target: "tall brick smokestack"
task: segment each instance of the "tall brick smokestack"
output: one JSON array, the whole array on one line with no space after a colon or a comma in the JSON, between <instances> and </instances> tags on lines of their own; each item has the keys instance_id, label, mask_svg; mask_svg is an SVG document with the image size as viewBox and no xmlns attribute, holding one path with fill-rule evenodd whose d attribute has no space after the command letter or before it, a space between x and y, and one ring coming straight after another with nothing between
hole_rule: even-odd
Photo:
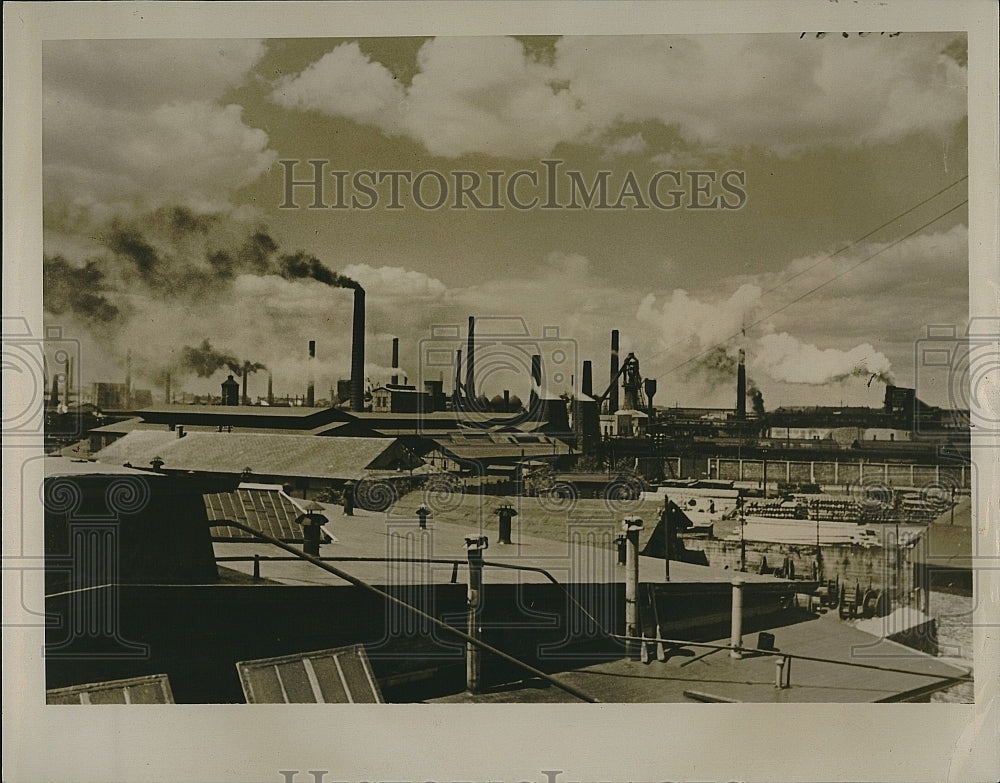
<instances>
[{"instance_id":1,"label":"tall brick smokestack","mask_svg":"<svg viewBox=\"0 0 1000 783\"><path fill-rule=\"evenodd\" d=\"M589 359L583 362L582 377L582 383L581 390L583 394L589 397L593 397L592 363Z\"/></svg>"},{"instance_id":2,"label":"tall brick smokestack","mask_svg":"<svg viewBox=\"0 0 1000 783\"><path fill-rule=\"evenodd\" d=\"M246 406L250 405L249 400L247 387L248 385L248 377L250 373L250 361L245 361L243 366L242 379L242 384L241 405Z\"/></svg>"},{"instance_id":3,"label":"tall brick smokestack","mask_svg":"<svg viewBox=\"0 0 1000 783\"><path fill-rule=\"evenodd\" d=\"M615 413L619 407L619 383L617 379L619 371L619 330L612 330L611 335L611 354L610 377L612 386L609 398L609 413Z\"/></svg>"},{"instance_id":4,"label":"tall brick smokestack","mask_svg":"<svg viewBox=\"0 0 1000 783\"><path fill-rule=\"evenodd\" d=\"M466 361L466 385L465 394L471 405L475 401L474 362L474 338L475 318L471 315L469 318Z\"/></svg>"},{"instance_id":5,"label":"tall brick smokestack","mask_svg":"<svg viewBox=\"0 0 1000 783\"><path fill-rule=\"evenodd\" d=\"M462 353L461 349L456 349L456 365L454 386L453 405L455 407L459 407L461 402L462 376Z\"/></svg>"},{"instance_id":6,"label":"tall brick smokestack","mask_svg":"<svg viewBox=\"0 0 1000 783\"><path fill-rule=\"evenodd\" d=\"M395 385L399 383L399 376L398 372L394 372L399 369L399 338L395 337L392 341L392 362L391 366L393 371L391 378L391 383Z\"/></svg>"},{"instance_id":7,"label":"tall brick smokestack","mask_svg":"<svg viewBox=\"0 0 1000 783\"><path fill-rule=\"evenodd\" d=\"M537 415L539 408L542 379L541 356L537 354L531 355L531 386L529 396L529 410L532 414Z\"/></svg>"},{"instance_id":8,"label":"tall brick smokestack","mask_svg":"<svg viewBox=\"0 0 1000 783\"><path fill-rule=\"evenodd\" d=\"M125 407L131 407L132 403L132 383L131 379L132 359L132 353L130 347L127 351L126 361L126 365L124 397L123 403Z\"/></svg>"},{"instance_id":9,"label":"tall brick smokestack","mask_svg":"<svg viewBox=\"0 0 1000 783\"><path fill-rule=\"evenodd\" d=\"M315 360L316 352L315 354L316 343L313 339L308 342L308 379L306 401L306 407L315 407L315 380L314 376Z\"/></svg>"},{"instance_id":10,"label":"tall brick smokestack","mask_svg":"<svg viewBox=\"0 0 1000 783\"><path fill-rule=\"evenodd\" d=\"M269 370L268 374L267 399L269 405L274 405L273 384L273 375ZM333 395L331 393L331 400L333 399Z\"/></svg>"},{"instance_id":11,"label":"tall brick smokestack","mask_svg":"<svg viewBox=\"0 0 1000 783\"><path fill-rule=\"evenodd\" d=\"M164 384L165 390L165 403L170 405L171 401L171 377L169 371L165 375L165 380Z\"/></svg>"},{"instance_id":12,"label":"tall brick smokestack","mask_svg":"<svg viewBox=\"0 0 1000 783\"><path fill-rule=\"evenodd\" d=\"M365 351L365 291L358 286L354 291L354 306L352 344L351 380L351 388L350 411L355 412L360 412L364 410L364 373Z\"/></svg>"},{"instance_id":13,"label":"tall brick smokestack","mask_svg":"<svg viewBox=\"0 0 1000 783\"><path fill-rule=\"evenodd\" d=\"M739 355L737 373L737 394L736 415L737 419L742 420L746 419L746 395L747 393L745 359L745 351L741 348L739 351Z\"/></svg>"}]
</instances>

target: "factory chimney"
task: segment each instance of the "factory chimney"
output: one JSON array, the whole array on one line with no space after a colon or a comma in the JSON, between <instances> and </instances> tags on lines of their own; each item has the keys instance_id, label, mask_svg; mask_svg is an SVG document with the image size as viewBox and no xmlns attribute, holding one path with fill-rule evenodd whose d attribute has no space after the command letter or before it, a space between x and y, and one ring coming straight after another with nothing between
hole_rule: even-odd
<instances>
[{"instance_id":1,"label":"factory chimney","mask_svg":"<svg viewBox=\"0 0 1000 783\"><path fill-rule=\"evenodd\" d=\"M59 376L58 373L53 375L52 380L51 390L48 402L50 408L57 408L59 403Z\"/></svg>"},{"instance_id":2,"label":"factory chimney","mask_svg":"<svg viewBox=\"0 0 1000 783\"><path fill-rule=\"evenodd\" d=\"M537 354L531 355L531 385L529 395L529 414L536 416L540 413L539 407L541 398L542 382L541 356Z\"/></svg>"},{"instance_id":3,"label":"factory chimney","mask_svg":"<svg viewBox=\"0 0 1000 783\"><path fill-rule=\"evenodd\" d=\"M166 372L165 377L165 404L171 404L171 377L169 372Z\"/></svg>"},{"instance_id":4,"label":"factory chimney","mask_svg":"<svg viewBox=\"0 0 1000 783\"><path fill-rule=\"evenodd\" d=\"M392 341L392 362L391 366L393 371L394 371L391 377L391 383L394 385L398 384L399 376L397 372L395 372L399 367L399 337L394 337Z\"/></svg>"},{"instance_id":5,"label":"factory chimney","mask_svg":"<svg viewBox=\"0 0 1000 783\"><path fill-rule=\"evenodd\" d=\"M470 404L470 408L474 406L475 397L474 366L474 338L475 318L471 315L469 319L466 361L466 374L465 395Z\"/></svg>"},{"instance_id":6,"label":"factory chimney","mask_svg":"<svg viewBox=\"0 0 1000 783\"><path fill-rule=\"evenodd\" d=\"M274 404L273 386L273 375L269 370L268 375L267 398L268 405L271 406ZM332 400L332 393L331 398Z\"/></svg>"},{"instance_id":7,"label":"factory chimney","mask_svg":"<svg viewBox=\"0 0 1000 783\"><path fill-rule=\"evenodd\" d=\"M71 404L71 392L74 380L73 377L73 359L71 356L66 359L66 371L64 395L65 404L68 409Z\"/></svg>"},{"instance_id":8,"label":"factory chimney","mask_svg":"<svg viewBox=\"0 0 1000 783\"><path fill-rule=\"evenodd\" d=\"M132 404L132 383L131 379L132 359L131 349L127 349L126 361L126 365L124 397L123 403L126 408L131 408Z\"/></svg>"},{"instance_id":9,"label":"factory chimney","mask_svg":"<svg viewBox=\"0 0 1000 783\"><path fill-rule=\"evenodd\" d=\"M577 438L577 442L584 453L592 454L600 439L600 412L597 402L593 396L593 385L592 362L586 359L583 363L582 374L581 398L576 401L576 407L574 411L574 428Z\"/></svg>"},{"instance_id":10,"label":"factory chimney","mask_svg":"<svg viewBox=\"0 0 1000 783\"><path fill-rule=\"evenodd\" d=\"M653 400L657 390L657 379L647 378L644 381L644 391L648 405L649 426L653 424L655 416Z\"/></svg>"},{"instance_id":11,"label":"factory chimney","mask_svg":"<svg viewBox=\"0 0 1000 783\"><path fill-rule=\"evenodd\" d=\"M619 330L612 330L611 335L611 359L610 372L611 390L609 398L609 405L608 412L613 414L619 409L619 399L618 382L617 377L619 373Z\"/></svg>"},{"instance_id":12,"label":"factory chimney","mask_svg":"<svg viewBox=\"0 0 1000 783\"><path fill-rule=\"evenodd\" d=\"M249 360L244 362L242 377L242 389L241 404L245 406L249 406L248 389L247 391L248 382L248 378L250 370L250 364Z\"/></svg>"},{"instance_id":13,"label":"factory chimney","mask_svg":"<svg viewBox=\"0 0 1000 783\"><path fill-rule=\"evenodd\" d=\"M360 412L364 410L364 372L365 350L365 291L359 287L354 289L354 308L352 346L350 411L355 412Z\"/></svg>"},{"instance_id":14,"label":"factory chimney","mask_svg":"<svg viewBox=\"0 0 1000 783\"><path fill-rule=\"evenodd\" d=\"M745 357L745 351L741 348L739 351L739 355L737 373L737 393L736 416L737 420L744 420L746 417L746 380Z\"/></svg>"},{"instance_id":15,"label":"factory chimney","mask_svg":"<svg viewBox=\"0 0 1000 783\"><path fill-rule=\"evenodd\" d=\"M452 403L452 408L458 410L461 406L461 391L462 385L461 381L462 355L461 349L456 349L456 365L454 387L454 391Z\"/></svg>"},{"instance_id":16,"label":"factory chimney","mask_svg":"<svg viewBox=\"0 0 1000 783\"><path fill-rule=\"evenodd\" d=\"M582 378L582 382L581 389L582 393L588 397L593 397L592 362L588 360L583 361Z\"/></svg>"},{"instance_id":17,"label":"factory chimney","mask_svg":"<svg viewBox=\"0 0 1000 783\"><path fill-rule=\"evenodd\" d=\"M315 380L314 376L315 360L316 353L315 352L316 344L315 340L308 341L308 379L306 401L306 407L315 407Z\"/></svg>"}]
</instances>

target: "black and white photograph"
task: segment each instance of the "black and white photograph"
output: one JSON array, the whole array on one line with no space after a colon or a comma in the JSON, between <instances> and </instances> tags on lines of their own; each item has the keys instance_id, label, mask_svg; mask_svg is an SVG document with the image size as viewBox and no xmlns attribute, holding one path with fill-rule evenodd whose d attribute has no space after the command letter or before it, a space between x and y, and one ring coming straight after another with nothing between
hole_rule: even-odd
<instances>
[{"instance_id":1,"label":"black and white photograph","mask_svg":"<svg viewBox=\"0 0 1000 783\"><path fill-rule=\"evenodd\" d=\"M4 213L4 615L5 727L24 713L4 779L349 781L354 780L996 780L996 450L1000 428L1000 313L997 308L996 4L968 1L949 19L928 3L818 4L800 17L761 4L245 3L214 12L204 4L54 4L53 19L31 4L5 4L5 28L27 31L21 61L5 56L6 101Z\"/></svg>"}]
</instances>

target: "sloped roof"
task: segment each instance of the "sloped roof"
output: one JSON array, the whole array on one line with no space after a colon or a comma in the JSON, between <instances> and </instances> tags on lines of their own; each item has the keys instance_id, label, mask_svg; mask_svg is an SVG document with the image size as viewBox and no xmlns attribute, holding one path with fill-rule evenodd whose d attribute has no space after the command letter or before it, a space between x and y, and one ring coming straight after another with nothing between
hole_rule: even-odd
<instances>
[{"instance_id":1,"label":"sloped roof","mask_svg":"<svg viewBox=\"0 0 1000 783\"><path fill-rule=\"evenodd\" d=\"M338 479L360 479L371 466L397 443L394 439L359 437L355 438L259 433L188 432L180 439L176 433L157 431L133 431L98 452L95 456L99 462L121 465L125 463L145 467L157 456L162 460L164 470L240 474L248 467L252 475L269 476Z\"/></svg>"},{"instance_id":2,"label":"sloped roof","mask_svg":"<svg viewBox=\"0 0 1000 783\"><path fill-rule=\"evenodd\" d=\"M242 484L236 491L203 495L208 519L212 522L230 520L242 523L280 540L299 544L303 539L302 526L295 521L306 511L297 502L282 491L281 487L273 485ZM247 532L231 526L213 524L211 530L213 540L245 539L253 541L253 536Z\"/></svg>"}]
</instances>

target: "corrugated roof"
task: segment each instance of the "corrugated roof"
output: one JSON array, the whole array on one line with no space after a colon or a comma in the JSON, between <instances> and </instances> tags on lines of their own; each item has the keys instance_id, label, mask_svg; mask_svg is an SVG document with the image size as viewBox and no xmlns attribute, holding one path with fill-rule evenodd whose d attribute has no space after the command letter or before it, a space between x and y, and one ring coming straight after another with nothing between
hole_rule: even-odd
<instances>
[{"instance_id":1,"label":"corrugated roof","mask_svg":"<svg viewBox=\"0 0 1000 783\"><path fill-rule=\"evenodd\" d=\"M152 431L133 431L94 455L101 463L121 465L127 463L145 468L156 456L162 460L164 470L240 474L248 467L253 475L264 476L346 479L361 479L367 471L397 441L387 438L317 437L313 436L263 433L233 433L189 432L181 439L173 432Z\"/></svg>"},{"instance_id":2,"label":"corrugated roof","mask_svg":"<svg viewBox=\"0 0 1000 783\"><path fill-rule=\"evenodd\" d=\"M300 543L304 540L302 526L295 521L306 511L277 486L255 485L242 485L232 492L209 494L203 496L208 518L212 522L227 520L239 522L280 540L292 543ZM256 540L250 533L227 525L213 524L211 530L213 540Z\"/></svg>"},{"instance_id":3,"label":"corrugated roof","mask_svg":"<svg viewBox=\"0 0 1000 783\"><path fill-rule=\"evenodd\" d=\"M236 663L241 682L248 703L383 703L383 699L362 644L346 647Z\"/></svg>"},{"instance_id":4,"label":"corrugated roof","mask_svg":"<svg viewBox=\"0 0 1000 783\"><path fill-rule=\"evenodd\" d=\"M46 690L46 703L51 705L150 704L175 704L167 674L160 674L141 677L92 683Z\"/></svg>"}]
</instances>

